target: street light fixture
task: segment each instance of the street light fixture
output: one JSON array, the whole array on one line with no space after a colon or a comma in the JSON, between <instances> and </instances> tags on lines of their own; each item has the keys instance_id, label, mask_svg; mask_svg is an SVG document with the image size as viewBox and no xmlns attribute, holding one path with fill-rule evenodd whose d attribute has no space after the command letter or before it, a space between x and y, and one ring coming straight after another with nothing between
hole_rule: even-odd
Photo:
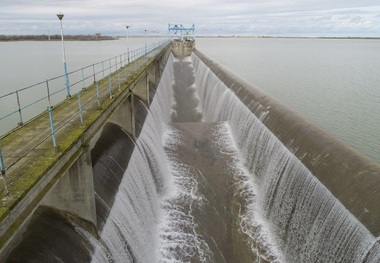
<instances>
[{"instance_id":1,"label":"street light fixture","mask_svg":"<svg viewBox=\"0 0 380 263\"><path fill-rule=\"evenodd\" d=\"M147 36L147 31L145 28L145 38L144 36L145 44L145 56L147 52L147 38L146 40Z\"/></svg>"},{"instance_id":2,"label":"street light fixture","mask_svg":"<svg viewBox=\"0 0 380 263\"><path fill-rule=\"evenodd\" d=\"M62 48L63 56L62 58L64 67L65 81L65 85L67 94L67 98L71 98L70 91L69 79L67 71L66 59L65 54L64 40L63 31L62 20L64 16L64 14L60 13L58 13L57 16L60 21L61 36L62 44Z\"/></svg>"},{"instance_id":3,"label":"street light fixture","mask_svg":"<svg viewBox=\"0 0 380 263\"><path fill-rule=\"evenodd\" d=\"M128 60L128 65L130 62L129 47L129 33L128 28L129 30L129 25L126 26L127 34L127 46Z\"/></svg>"}]
</instances>

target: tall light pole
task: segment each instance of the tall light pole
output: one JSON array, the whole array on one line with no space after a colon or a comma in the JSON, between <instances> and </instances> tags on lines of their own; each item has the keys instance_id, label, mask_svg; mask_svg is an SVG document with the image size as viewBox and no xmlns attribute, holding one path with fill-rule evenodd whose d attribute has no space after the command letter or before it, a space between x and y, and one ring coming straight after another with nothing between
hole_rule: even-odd
<instances>
[{"instance_id":1,"label":"tall light pole","mask_svg":"<svg viewBox=\"0 0 380 263\"><path fill-rule=\"evenodd\" d=\"M144 36L145 44L145 56L147 52L147 38L146 40L147 36L147 31L145 28L145 38Z\"/></svg>"},{"instance_id":2,"label":"tall light pole","mask_svg":"<svg viewBox=\"0 0 380 263\"><path fill-rule=\"evenodd\" d=\"M129 48L129 33L128 28L129 30L129 25L126 26L127 34L127 46L128 60L128 65L130 63Z\"/></svg>"},{"instance_id":3,"label":"tall light pole","mask_svg":"<svg viewBox=\"0 0 380 263\"><path fill-rule=\"evenodd\" d=\"M58 13L57 16L60 21L61 34L62 46L63 57L62 57L64 68L65 79L65 83L67 94L67 98L69 98L71 97L70 92L69 77L68 77L66 61L65 52L64 42L63 31L62 20L64 16L64 14L60 13Z\"/></svg>"}]
</instances>

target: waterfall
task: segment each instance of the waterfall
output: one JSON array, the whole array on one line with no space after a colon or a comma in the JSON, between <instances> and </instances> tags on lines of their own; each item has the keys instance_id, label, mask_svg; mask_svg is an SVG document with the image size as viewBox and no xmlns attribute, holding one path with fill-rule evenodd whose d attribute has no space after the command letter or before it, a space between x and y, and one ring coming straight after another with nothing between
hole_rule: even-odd
<instances>
[{"instance_id":1,"label":"waterfall","mask_svg":"<svg viewBox=\"0 0 380 263\"><path fill-rule=\"evenodd\" d=\"M128 165L121 182L112 207L103 228L101 235L102 242L96 247L92 262L157 262L158 231L157 226L159 222L160 205L163 193L167 192L170 179L167 160L163 147L163 140L166 129L166 124L170 121L171 109L171 88L173 76L173 71L170 67L166 67L142 130ZM172 64L172 55L169 59L168 64Z\"/></svg>"},{"instance_id":2,"label":"waterfall","mask_svg":"<svg viewBox=\"0 0 380 263\"><path fill-rule=\"evenodd\" d=\"M179 59L170 56L154 98L127 168L123 176L113 204L100 236L100 241L92 241L95 247L92 262L320 262L378 262L380 258L379 238L374 237L307 168L262 122L270 116L271 107L265 107L258 101L251 102L254 108L261 108L261 114L257 117L194 53L191 58Z\"/></svg>"},{"instance_id":3,"label":"waterfall","mask_svg":"<svg viewBox=\"0 0 380 263\"><path fill-rule=\"evenodd\" d=\"M380 256L380 246L378 241L337 199L265 126L261 120L266 117L269 108L260 116L255 116L239 99L195 54L192 57L195 69L196 83L198 90L203 116L203 121L208 122L224 121L228 122L239 153L240 159L244 164L256 185L257 191L251 207L266 221L271 233L275 233L277 245L284 254L288 262L379 262ZM250 219L249 214L253 211L249 211L241 217L249 224ZM256 102L256 107L261 107L260 102Z\"/></svg>"},{"instance_id":4,"label":"waterfall","mask_svg":"<svg viewBox=\"0 0 380 263\"><path fill-rule=\"evenodd\" d=\"M102 131L101 135L91 153L91 158L93 166L93 175L94 187L96 199L95 199L97 218L97 227L99 231L101 231L107 217L122 178L127 166L134 147L134 143L120 127L112 123L106 123Z\"/></svg>"},{"instance_id":5,"label":"waterfall","mask_svg":"<svg viewBox=\"0 0 380 263\"><path fill-rule=\"evenodd\" d=\"M142 130L137 142L126 171L123 176L112 207L101 234L100 242L92 240L96 249L91 262L231 262L248 260L280 262L278 254L269 233L257 223L257 215L239 215L240 210L245 210L246 202L255 196L250 179L238 159L228 123L211 123L207 124L199 122L201 115L198 103L199 99L194 84L194 71L190 58L179 60L171 56L163 75ZM253 250L247 252L245 242L251 238L255 240L250 245ZM191 158L187 155L181 156L186 151L190 152ZM169 124L170 120L180 124Z\"/></svg>"}]
</instances>

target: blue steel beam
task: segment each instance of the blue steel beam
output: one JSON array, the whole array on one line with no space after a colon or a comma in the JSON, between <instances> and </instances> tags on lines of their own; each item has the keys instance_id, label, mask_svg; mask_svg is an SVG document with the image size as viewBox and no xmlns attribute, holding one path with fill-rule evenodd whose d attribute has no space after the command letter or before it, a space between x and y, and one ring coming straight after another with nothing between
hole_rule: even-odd
<instances>
[{"instance_id":1,"label":"blue steel beam","mask_svg":"<svg viewBox=\"0 0 380 263\"><path fill-rule=\"evenodd\" d=\"M185 27L181 24L179 25L175 24L175 25L168 24L168 27L169 33L172 32L173 32L173 36L171 37L175 37L182 38L182 36L194 36L195 26L193 23L192 27Z\"/></svg>"}]
</instances>

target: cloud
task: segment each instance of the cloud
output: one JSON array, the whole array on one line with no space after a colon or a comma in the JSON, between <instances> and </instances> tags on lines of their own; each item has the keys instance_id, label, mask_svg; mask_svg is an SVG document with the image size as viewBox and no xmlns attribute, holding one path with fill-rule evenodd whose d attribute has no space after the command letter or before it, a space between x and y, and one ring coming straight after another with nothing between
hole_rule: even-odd
<instances>
[{"instance_id":1,"label":"cloud","mask_svg":"<svg viewBox=\"0 0 380 263\"><path fill-rule=\"evenodd\" d=\"M48 27L52 33L59 33L59 23L55 13L60 12L65 13L64 22L65 32L69 34L90 34L98 31L104 34L125 34L125 25L130 25L130 34L143 34L144 30L167 32L167 23L180 23L191 26L194 21L196 25L196 34L212 34L216 35L241 34L266 35L274 34L283 35L322 35L343 34L380 36L380 19L379 15L380 7L377 0L348 0L344 1L336 0L240 0L236 1L224 0L196 0L192 1L178 0L141 0L137 1L127 0L80 0L62 0L58 1L44 0L2 0L0 12L0 34L10 34L45 33Z\"/></svg>"}]
</instances>

